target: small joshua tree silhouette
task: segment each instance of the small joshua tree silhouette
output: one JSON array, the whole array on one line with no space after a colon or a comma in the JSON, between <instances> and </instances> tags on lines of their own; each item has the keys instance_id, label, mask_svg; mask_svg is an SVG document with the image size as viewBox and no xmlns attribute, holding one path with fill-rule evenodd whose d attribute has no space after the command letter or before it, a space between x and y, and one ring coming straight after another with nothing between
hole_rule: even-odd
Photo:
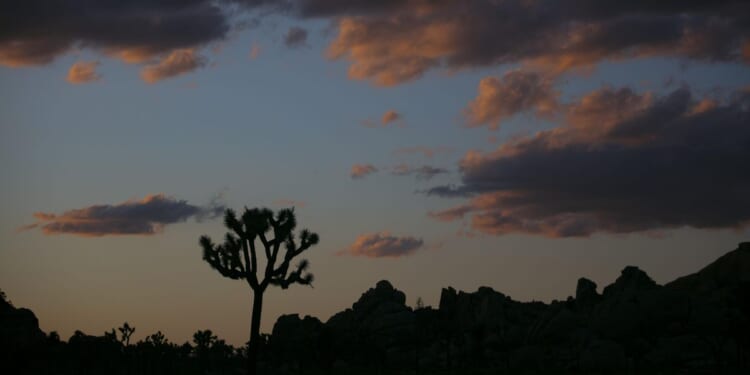
<instances>
[{"instance_id":1,"label":"small joshua tree silhouette","mask_svg":"<svg viewBox=\"0 0 750 375\"><path fill-rule=\"evenodd\" d=\"M135 327L130 327L128 323L126 321L123 326L119 328L118 329L121 335L121 341L125 346L129 346L129 341L131 336L134 332L135 331Z\"/></svg>"}]
</instances>

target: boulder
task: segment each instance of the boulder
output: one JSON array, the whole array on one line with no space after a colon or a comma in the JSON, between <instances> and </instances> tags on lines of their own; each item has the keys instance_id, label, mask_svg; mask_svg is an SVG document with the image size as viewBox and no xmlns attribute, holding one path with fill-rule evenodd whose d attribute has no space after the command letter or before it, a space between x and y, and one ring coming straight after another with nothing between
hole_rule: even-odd
<instances>
[{"instance_id":1,"label":"boulder","mask_svg":"<svg viewBox=\"0 0 750 375\"><path fill-rule=\"evenodd\" d=\"M397 366L414 361L415 320L415 314L405 303L406 299L404 293L394 288L388 281L382 280L377 283L375 287L367 290L351 308L335 315L324 325L326 334L331 337L334 353L340 353L342 357L358 357L359 361L369 365L376 363L383 366Z\"/></svg>"},{"instance_id":2,"label":"boulder","mask_svg":"<svg viewBox=\"0 0 750 375\"><path fill-rule=\"evenodd\" d=\"M576 303L579 307L588 307L593 305L597 303L601 298L597 291L597 284L594 282L586 278L580 278L577 283L575 299Z\"/></svg>"},{"instance_id":3,"label":"boulder","mask_svg":"<svg viewBox=\"0 0 750 375\"><path fill-rule=\"evenodd\" d=\"M323 323L315 317L306 316L301 320L299 314L281 315L274 325L270 342L274 358L278 363L297 368L321 362L324 355L322 352L326 349L321 343L321 333L323 329Z\"/></svg>"},{"instance_id":4,"label":"boulder","mask_svg":"<svg viewBox=\"0 0 750 375\"><path fill-rule=\"evenodd\" d=\"M604 288L603 295L606 299L622 293L643 291L657 288L658 286L655 281L650 278L645 272L634 266L626 266L621 272L621 274L614 283Z\"/></svg>"},{"instance_id":5,"label":"boulder","mask_svg":"<svg viewBox=\"0 0 750 375\"><path fill-rule=\"evenodd\" d=\"M44 342L46 338L45 334L39 327L39 322L35 315L31 310L24 308L16 308L4 299L0 297L0 347L4 350L21 350Z\"/></svg>"}]
</instances>

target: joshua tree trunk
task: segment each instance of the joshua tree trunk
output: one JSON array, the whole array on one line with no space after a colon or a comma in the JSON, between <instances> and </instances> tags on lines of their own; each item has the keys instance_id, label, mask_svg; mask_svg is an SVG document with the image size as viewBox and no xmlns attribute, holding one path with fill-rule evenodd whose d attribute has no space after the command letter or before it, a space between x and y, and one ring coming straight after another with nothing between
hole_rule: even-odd
<instances>
[{"instance_id":1,"label":"joshua tree trunk","mask_svg":"<svg viewBox=\"0 0 750 375\"><path fill-rule=\"evenodd\" d=\"M253 302L251 324L250 340L248 350L248 375L257 375L257 362L260 337L259 333L263 298L263 292L258 290L253 290Z\"/></svg>"}]
</instances>

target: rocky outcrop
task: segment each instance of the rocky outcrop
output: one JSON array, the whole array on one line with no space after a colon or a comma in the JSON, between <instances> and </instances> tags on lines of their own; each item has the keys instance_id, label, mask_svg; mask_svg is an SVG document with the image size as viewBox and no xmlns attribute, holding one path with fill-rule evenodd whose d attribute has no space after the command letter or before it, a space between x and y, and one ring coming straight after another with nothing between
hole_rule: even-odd
<instances>
[{"instance_id":1,"label":"rocky outcrop","mask_svg":"<svg viewBox=\"0 0 750 375\"><path fill-rule=\"evenodd\" d=\"M583 278L578 280L574 297L546 304L540 302L522 303L490 288L482 287L471 293L446 288L442 290L438 309L424 308L414 311L405 305L405 295L386 281L380 281L348 309L333 316L324 324L294 315L281 317L274 328L273 341L301 347L307 345L294 336L317 337L319 347L330 348L329 363L338 368L458 368L476 367L545 372L556 371L599 373L629 371L652 368L682 372L710 372L724 366L741 366L748 354L748 316L748 280L750 276L750 244L741 244L738 249L725 255L699 272L660 286L642 270L633 266L625 267L617 279L598 293L596 282Z\"/></svg>"},{"instance_id":2,"label":"rocky outcrop","mask_svg":"<svg viewBox=\"0 0 750 375\"><path fill-rule=\"evenodd\" d=\"M281 372L296 372L303 368L325 361L325 349L320 346L323 328L323 323L315 317L306 316L301 320L298 314L281 315L274 324L270 341L270 346L274 355L275 364L280 368Z\"/></svg>"},{"instance_id":3,"label":"rocky outcrop","mask_svg":"<svg viewBox=\"0 0 750 375\"><path fill-rule=\"evenodd\" d=\"M577 283L576 289L575 300L578 306L583 308L591 306L597 303L602 298L597 292L597 284L594 282L586 278L580 278Z\"/></svg>"},{"instance_id":4,"label":"rocky outcrop","mask_svg":"<svg viewBox=\"0 0 750 375\"><path fill-rule=\"evenodd\" d=\"M353 304L351 309L335 315L325 324L326 332L331 338L333 348L347 352L353 349L360 353L355 356L358 363L371 364L387 367L399 366L411 360L410 354L413 350L412 344L415 326L415 318L411 309L405 305L405 294L395 288L387 281L383 280L377 283L375 287L368 290Z\"/></svg>"},{"instance_id":5,"label":"rocky outcrop","mask_svg":"<svg viewBox=\"0 0 750 375\"><path fill-rule=\"evenodd\" d=\"M19 350L33 346L43 342L46 336L39 327L38 320L35 315L31 310L23 308L16 308L4 299L0 298L0 348L7 350Z\"/></svg>"},{"instance_id":6,"label":"rocky outcrop","mask_svg":"<svg viewBox=\"0 0 750 375\"><path fill-rule=\"evenodd\" d=\"M634 266L626 266L621 272L621 274L614 283L604 288L603 294L604 298L610 298L625 294L656 289L658 286L645 272Z\"/></svg>"},{"instance_id":7,"label":"rocky outcrop","mask_svg":"<svg viewBox=\"0 0 750 375\"><path fill-rule=\"evenodd\" d=\"M750 282L750 242L744 242L739 244L737 249L722 256L712 263L696 273L679 278L665 285L667 288L683 292L695 294L701 294L718 293L725 294L739 287L746 287Z\"/></svg>"}]
</instances>

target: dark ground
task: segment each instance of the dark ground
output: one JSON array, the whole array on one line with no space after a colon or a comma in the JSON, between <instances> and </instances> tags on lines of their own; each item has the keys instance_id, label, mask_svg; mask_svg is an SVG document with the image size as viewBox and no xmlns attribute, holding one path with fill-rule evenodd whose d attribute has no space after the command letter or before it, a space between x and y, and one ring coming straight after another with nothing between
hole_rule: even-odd
<instances>
[{"instance_id":1,"label":"dark ground","mask_svg":"<svg viewBox=\"0 0 750 375\"><path fill-rule=\"evenodd\" d=\"M405 305L406 296L386 281L379 282L348 309L337 314L324 323L316 318L285 315L278 319L271 334L263 336L259 367L263 374L578 374L731 374L750 373L750 243L744 243L700 271L661 286L636 267L626 267L619 278L599 292L593 282L580 278L573 297L548 304L538 302L520 302L484 286L472 294L443 288L439 308L411 308ZM158 332L135 344L115 330L96 337L77 332L65 342L55 333L43 333L32 310L14 307L4 296L0 302L0 372L11 374L243 374L246 360L245 348L234 348L207 331L197 331L192 343L172 344Z\"/></svg>"}]
</instances>

